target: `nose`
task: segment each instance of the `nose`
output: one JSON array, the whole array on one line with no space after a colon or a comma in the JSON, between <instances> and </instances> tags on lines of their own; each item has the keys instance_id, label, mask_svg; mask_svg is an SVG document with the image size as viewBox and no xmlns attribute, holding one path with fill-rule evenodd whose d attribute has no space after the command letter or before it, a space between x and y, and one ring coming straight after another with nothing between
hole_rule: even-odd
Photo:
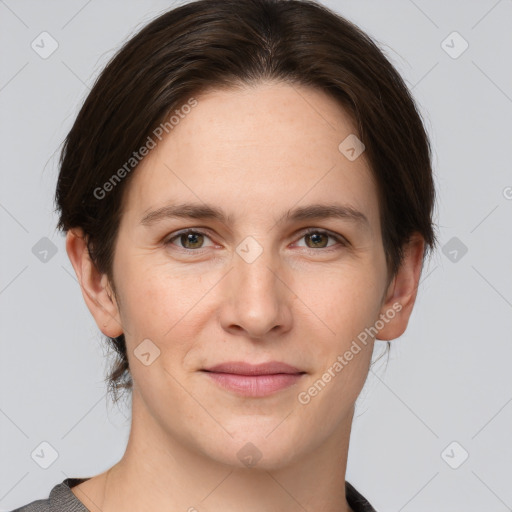
<instances>
[{"instance_id":1,"label":"nose","mask_svg":"<svg viewBox=\"0 0 512 512\"><path fill-rule=\"evenodd\" d=\"M279 261L277 255L272 255L270 251L264 251L253 261L247 260L237 254L234 255L232 269L223 281L223 294L224 300L221 307L220 318L223 329L231 333L256 339L278 336L289 330L292 324L292 315L291 304L294 299L295 295L287 283L290 275Z\"/></svg>"}]
</instances>

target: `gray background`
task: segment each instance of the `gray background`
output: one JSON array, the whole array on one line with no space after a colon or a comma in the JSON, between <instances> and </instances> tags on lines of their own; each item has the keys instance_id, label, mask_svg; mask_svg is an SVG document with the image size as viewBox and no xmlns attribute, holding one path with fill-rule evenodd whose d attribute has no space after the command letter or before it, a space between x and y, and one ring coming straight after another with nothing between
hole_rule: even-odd
<instances>
[{"instance_id":1,"label":"gray background","mask_svg":"<svg viewBox=\"0 0 512 512\"><path fill-rule=\"evenodd\" d=\"M391 360L386 370L384 357L375 365L357 405L350 448L347 477L380 511L512 511L512 369L512 245L511 240L512 196L511 148L512 138L512 0L453 1L399 0L382 2L362 0L323 2L359 25L376 40L410 85L421 109L432 140L438 197L437 219L441 247L424 270L417 303L406 333L392 344ZM2 186L0 190L0 219L2 239L0 286L1 336L0 377L0 511L6 511L38 498L47 497L51 487L65 478L92 476L105 470L122 457L129 430L129 408L111 406L103 380L107 364L100 334L84 303L61 236L56 232L53 200L59 148L96 76L120 44L154 17L174 4L167 1L52 1L0 0L0 129ZM44 60L30 45L46 30L60 45L53 54ZM44 441L54 447L59 457L45 470L30 456ZM52 241L57 252L44 254L45 236ZM375 359L385 345L378 342ZM468 49L456 57L466 40ZM461 465L465 451L470 455Z\"/></svg>"}]
</instances>

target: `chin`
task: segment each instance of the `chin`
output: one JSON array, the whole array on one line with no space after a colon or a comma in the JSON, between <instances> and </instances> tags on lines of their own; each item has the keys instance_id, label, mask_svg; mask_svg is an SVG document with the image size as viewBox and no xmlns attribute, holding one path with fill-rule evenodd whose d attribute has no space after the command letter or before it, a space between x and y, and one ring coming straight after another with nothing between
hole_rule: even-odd
<instances>
[{"instance_id":1,"label":"chin","mask_svg":"<svg viewBox=\"0 0 512 512\"><path fill-rule=\"evenodd\" d=\"M231 431L232 438L227 435L215 442L211 439L213 445L203 447L204 452L209 453L211 458L230 466L234 466L241 469L264 470L268 471L280 469L292 463L292 459L297 456L296 447L300 444L292 438L287 430L278 428L269 435L272 429L264 428L258 430L253 423L250 433L247 428L236 432ZM272 428L274 428L280 423L275 421Z\"/></svg>"}]
</instances>

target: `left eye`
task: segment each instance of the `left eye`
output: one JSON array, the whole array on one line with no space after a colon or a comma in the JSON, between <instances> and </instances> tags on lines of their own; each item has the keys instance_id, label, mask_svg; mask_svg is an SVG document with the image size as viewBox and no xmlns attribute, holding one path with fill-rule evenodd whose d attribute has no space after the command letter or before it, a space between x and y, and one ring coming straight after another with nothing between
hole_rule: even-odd
<instances>
[{"instance_id":1,"label":"left eye","mask_svg":"<svg viewBox=\"0 0 512 512\"><path fill-rule=\"evenodd\" d=\"M324 245L324 242L328 243L329 238L333 239L342 245L345 245L340 237L332 234L328 232L321 230L311 230L302 235L301 238L305 238L308 242L308 240L314 245L311 247L307 246L308 249L313 249L330 247L333 246Z\"/></svg>"},{"instance_id":2,"label":"left eye","mask_svg":"<svg viewBox=\"0 0 512 512\"><path fill-rule=\"evenodd\" d=\"M177 239L184 245L180 248L193 250L196 249L201 249L201 242L206 238L210 239L205 233L198 231L189 230L180 233L168 239L165 243L168 244L172 244L173 240ZM189 246L186 245L189 244Z\"/></svg>"},{"instance_id":3,"label":"left eye","mask_svg":"<svg viewBox=\"0 0 512 512\"><path fill-rule=\"evenodd\" d=\"M195 250L205 248L202 244L205 239L211 239L205 232L194 230L188 230L177 234L170 238L165 243L166 245L170 244L174 245L173 241L178 239L182 245L178 247L187 250ZM307 244L309 241L313 246L306 246L307 249L312 249L312 250L330 247L336 244L327 245L329 237L342 245L346 245L341 237L335 235L323 230L311 230L302 234L300 239L304 238Z\"/></svg>"}]
</instances>

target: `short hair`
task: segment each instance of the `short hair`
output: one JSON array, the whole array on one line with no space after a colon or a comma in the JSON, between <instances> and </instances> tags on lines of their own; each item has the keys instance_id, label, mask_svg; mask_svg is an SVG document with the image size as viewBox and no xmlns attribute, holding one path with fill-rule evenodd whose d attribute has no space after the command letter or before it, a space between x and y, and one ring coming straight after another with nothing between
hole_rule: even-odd
<instances>
[{"instance_id":1,"label":"short hair","mask_svg":"<svg viewBox=\"0 0 512 512\"><path fill-rule=\"evenodd\" d=\"M413 232L419 232L425 240L424 258L437 244L432 218L435 196L429 140L417 107L404 81L373 40L353 23L312 0L198 0L177 7L157 17L124 44L99 75L63 144L55 200L59 215L58 229L65 231L75 227L83 228L91 258L98 271L107 274L113 287L112 265L125 192L138 162L133 160L134 152L143 147L156 128L163 123L193 96L210 90L235 88L269 80L313 87L335 99L348 112L355 124L377 186L383 245L390 278L396 274L403 260L403 248ZM117 402L119 391L133 388L123 335L106 339L117 355L108 375L109 389Z\"/></svg>"}]
</instances>

